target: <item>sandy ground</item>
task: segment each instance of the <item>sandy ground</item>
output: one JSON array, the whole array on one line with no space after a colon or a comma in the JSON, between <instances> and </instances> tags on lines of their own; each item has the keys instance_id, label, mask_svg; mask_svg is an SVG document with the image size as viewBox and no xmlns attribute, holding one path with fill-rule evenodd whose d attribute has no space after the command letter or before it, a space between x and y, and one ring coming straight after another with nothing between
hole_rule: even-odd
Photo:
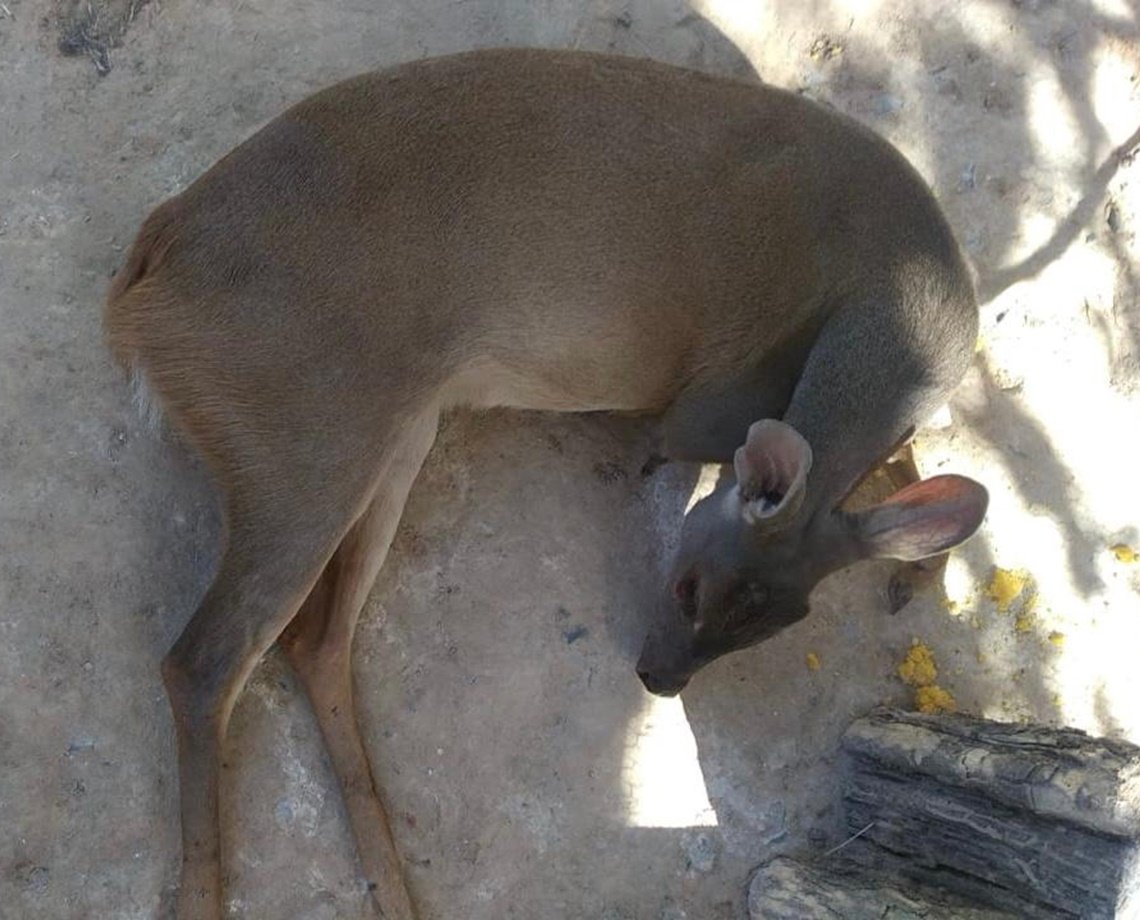
<instances>
[{"instance_id":1,"label":"sandy ground","mask_svg":"<svg viewBox=\"0 0 1140 920\"><path fill-rule=\"evenodd\" d=\"M1132 158L1140 122L1140 5L1134 0L950 0L523 2L149 2L126 24L129 6L2 0L0 23L0 911L4 917L155 917L168 913L178 861L173 733L156 666L206 586L216 554L218 517L208 479L175 442L143 429L101 344L98 309L107 280L145 213L291 102L339 78L377 66L474 47L510 44L605 49L788 85L854 115L899 145L931 183L978 270L984 329L975 366L949 408L950 425L920 433L920 466L968 473L990 486L993 505L983 532L954 558L945 595L922 596L896 617L885 613L887 566L867 565L830 578L816 593L814 615L774 641L713 665L672 705L651 702L631 664L696 471L677 467L642 480L649 428L620 419L459 413L446 421L365 615L356 646L357 682L369 746L390 798L413 889L429 918L742 918L750 868L777 851L825 849L838 842L835 741L848 721L879 701L912 702L895 669L917 637L939 663L938 683L972 713L1066 724L1140 741L1134 657L1140 645L1140 568L1118 544L1140 549L1140 490L1136 468L1140 173ZM229 904L235 917L368 918L372 914L313 720L281 660L272 655L257 672L235 715L224 796ZM1021 591L1007 606L986 595L998 566Z\"/></svg>"}]
</instances>

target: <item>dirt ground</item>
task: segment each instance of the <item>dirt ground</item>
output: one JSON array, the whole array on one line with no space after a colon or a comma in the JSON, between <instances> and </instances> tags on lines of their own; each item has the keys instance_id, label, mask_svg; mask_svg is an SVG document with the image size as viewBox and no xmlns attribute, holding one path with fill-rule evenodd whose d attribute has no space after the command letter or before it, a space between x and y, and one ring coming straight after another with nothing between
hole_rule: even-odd
<instances>
[{"instance_id":1,"label":"dirt ground","mask_svg":"<svg viewBox=\"0 0 1140 920\"><path fill-rule=\"evenodd\" d=\"M970 474L992 490L985 529L953 559L945 589L886 614L886 565L867 564L825 581L809 618L770 643L714 664L671 704L650 700L631 667L696 471L673 466L643 480L649 426L613 418L457 413L446 421L367 610L356 644L357 682L369 747L391 801L412 887L428 918L741 919L750 869L776 852L826 850L841 840L836 805L836 740L851 718L879 702L913 703L896 667L919 638L938 662L937 683L971 713L1065 724L1140 742L1135 656L1140 644L1140 563L1140 488L1135 463L1140 345L1140 166L1140 4L1133 0L730 0L595 2L455 0L50 3L2 0L0 21L0 916L149 918L168 914L179 867L173 732L156 665L205 590L216 555L219 519L208 479L176 442L142 427L100 341L99 306L107 281L144 214L283 108L317 88L368 68L479 46L530 45L611 50L789 86L852 114L900 146L932 185L978 271L983 331L975 365L938 426L919 433L919 466ZM255 675L234 716L224 794L229 907L235 917L366 918L371 910L313 719L280 658L271 655Z\"/></svg>"}]
</instances>

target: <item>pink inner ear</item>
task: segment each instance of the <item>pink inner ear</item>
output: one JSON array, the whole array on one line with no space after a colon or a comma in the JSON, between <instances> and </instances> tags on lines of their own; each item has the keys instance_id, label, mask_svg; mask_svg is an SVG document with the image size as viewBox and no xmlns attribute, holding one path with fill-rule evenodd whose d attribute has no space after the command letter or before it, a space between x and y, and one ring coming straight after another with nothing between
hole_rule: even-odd
<instances>
[{"instance_id":1,"label":"pink inner ear","mask_svg":"<svg viewBox=\"0 0 1140 920\"><path fill-rule=\"evenodd\" d=\"M964 503L975 504L980 500L985 502L988 497L984 488L977 483L965 477L951 474L944 474L921 480L905 487L884 500L880 505L903 504L913 507L946 503Z\"/></svg>"},{"instance_id":2,"label":"pink inner ear","mask_svg":"<svg viewBox=\"0 0 1140 920\"><path fill-rule=\"evenodd\" d=\"M971 537L983 521L988 504L988 494L984 487L970 479L956 475L941 475L909 485L874 507L860 513L863 533L874 555L910 560L925 558L951 549Z\"/></svg>"},{"instance_id":3,"label":"pink inner ear","mask_svg":"<svg viewBox=\"0 0 1140 920\"><path fill-rule=\"evenodd\" d=\"M742 501L759 501L767 510L782 504L788 495L802 489L811 465L811 450L805 439L791 426L775 419L765 419L755 423L750 427L745 444L736 451L734 465Z\"/></svg>"}]
</instances>

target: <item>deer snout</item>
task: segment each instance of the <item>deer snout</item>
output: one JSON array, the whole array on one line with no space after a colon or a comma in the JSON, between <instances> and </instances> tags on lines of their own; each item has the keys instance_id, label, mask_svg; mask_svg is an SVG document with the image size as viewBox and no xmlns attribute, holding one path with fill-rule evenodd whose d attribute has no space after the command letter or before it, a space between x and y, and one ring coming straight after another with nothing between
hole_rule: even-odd
<instances>
[{"instance_id":1,"label":"deer snout","mask_svg":"<svg viewBox=\"0 0 1140 920\"><path fill-rule=\"evenodd\" d=\"M695 670L688 656L669 646L657 634L650 634L646 639L636 667L637 675L649 692L658 696L669 697L675 696L686 686Z\"/></svg>"},{"instance_id":2,"label":"deer snout","mask_svg":"<svg viewBox=\"0 0 1140 920\"><path fill-rule=\"evenodd\" d=\"M689 678L668 674L661 674L639 668L637 673L648 692L661 697L674 697L687 685Z\"/></svg>"}]
</instances>

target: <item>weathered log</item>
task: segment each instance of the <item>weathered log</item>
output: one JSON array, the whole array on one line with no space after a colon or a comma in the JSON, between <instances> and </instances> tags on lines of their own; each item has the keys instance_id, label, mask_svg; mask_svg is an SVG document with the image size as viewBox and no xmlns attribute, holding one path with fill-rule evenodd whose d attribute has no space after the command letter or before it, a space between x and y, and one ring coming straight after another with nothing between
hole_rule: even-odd
<instances>
[{"instance_id":1,"label":"weathered log","mask_svg":"<svg viewBox=\"0 0 1140 920\"><path fill-rule=\"evenodd\" d=\"M853 724L842 742L852 761L844 796L847 824L852 833L865 830L844 854L861 863L1028 917L1110 918L1140 915L1140 748L1123 742L1094 738L1076 730L1002 724L961 716L932 716L881 709Z\"/></svg>"},{"instance_id":2,"label":"weathered log","mask_svg":"<svg viewBox=\"0 0 1140 920\"><path fill-rule=\"evenodd\" d=\"M749 887L748 909L751 920L912 920L1013 920L1017 915L984 908L974 908L934 893L919 894L913 890L901 891L897 882L864 870L855 871L841 860L828 860L814 864L806 864L784 857L779 857L758 868Z\"/></svg>"}]
</instances>

